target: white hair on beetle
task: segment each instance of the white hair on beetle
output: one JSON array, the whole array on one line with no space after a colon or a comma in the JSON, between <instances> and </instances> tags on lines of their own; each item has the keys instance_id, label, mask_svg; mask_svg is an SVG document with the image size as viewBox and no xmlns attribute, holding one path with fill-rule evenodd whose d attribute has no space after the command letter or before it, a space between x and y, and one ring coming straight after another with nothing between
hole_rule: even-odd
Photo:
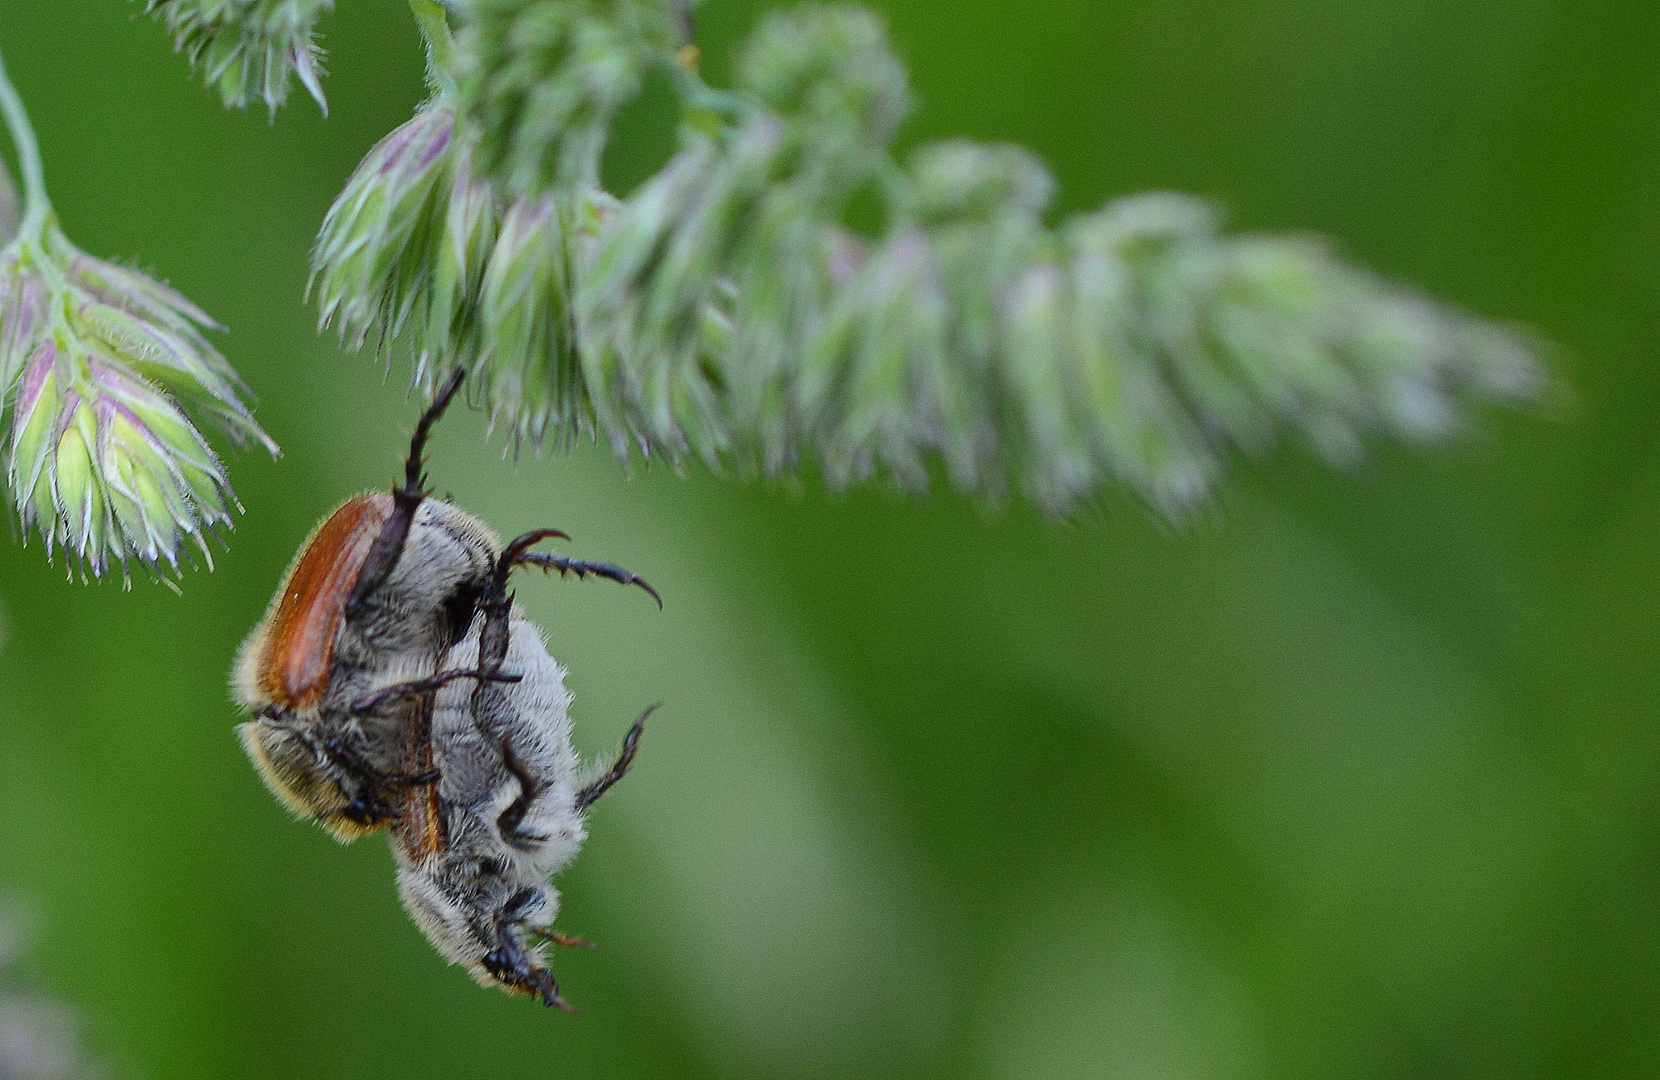
<instances>
[{"instance_id":1,"label":"white hair on beetle","mask_svg":"<svg viewBox=\"0 0 1660 1080\"><path fill-rule=\"evenodd\" d=\"M547 878L573 860L586 836L578 782L580 761L571 743L570 694L564 685L564 669L547 653L538 627L513 612L501 672L521 676L517 682L456 681L438 690L433 703L431 738L441 842L424 842L422 829L400 823L392 832L400 896L410 915L442 955L465 968L479 983L540 996L549 1004L564 1004L544 965L545 941L555 940L550 925L558 910L558 894ZM482 613L444 661L443 669L473 669L490 664L480 658L481 632L489 616ZM527 933L542 940L526 942Z\"/></svg>"}]
</instances>

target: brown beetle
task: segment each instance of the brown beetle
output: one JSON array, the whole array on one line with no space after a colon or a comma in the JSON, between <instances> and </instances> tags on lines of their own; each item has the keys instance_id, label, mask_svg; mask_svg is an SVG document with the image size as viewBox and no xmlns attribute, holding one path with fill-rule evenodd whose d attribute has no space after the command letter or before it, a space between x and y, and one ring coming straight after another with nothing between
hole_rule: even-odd
<instances>
[{"instance_id":1,"label":"brown beetle","mask_svg":"<svg viewBox=\"0 0 1660 1080\"><path fill-rule=\"evenodd\" d=\"M515 681L514 672L440 669L441 661L468 629L505 550L514 552L513 563L638 585L662 603L655 590L641 578L612 565L526 550L531 542L566 535L558 530L537 530L504 547L496 533L476 517L426 491L421 458L431 430L458 390L466 372L457 369L427 409L414 431L401 487L353 496L316 528L291 564L265 616L244 641L232 673L233 696L255 717L237 728L245 748L272 792L295 813L313 817L344 843L377 830L395 817L406 789L434 783L434 773L406 769L411 735L429 723L432 691L459 677Z\"/></svg>"}]
</instances>

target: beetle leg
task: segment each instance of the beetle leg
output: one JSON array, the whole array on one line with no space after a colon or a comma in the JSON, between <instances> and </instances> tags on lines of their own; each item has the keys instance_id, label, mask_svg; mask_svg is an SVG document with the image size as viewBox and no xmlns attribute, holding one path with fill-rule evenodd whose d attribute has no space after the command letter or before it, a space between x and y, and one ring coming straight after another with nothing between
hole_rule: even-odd
<instances>
[{"instance_id":1,"label":"beetle leg","mask_svg":"<svg viewBox=\"0 0 1660 1080\"><path fill-rule=\"evenodd\" d=\"M442 773L438 770L434 769L418 774L404 774L390 775L384 778L384 782L389 786L398 787L416 787L427 786L437 783L442 777Z\"/></svg>"},{"instance_id":2,"label":"beetle leg","mask_svg":"<svg viewBox=\"0 0 1660 1080\"><path fill-rule=\"evenodd\" d=\"M507 544L498 559L496 570L496 581L504 590L508 574L514 566L524 561L529 548L534 544L546 539L570 539L569 535L562 530L551 528L540 528L523 533Z\"/></svg>"},{"instance_id":3,"label":"beetle leg","mask_svg":"<svg viewBox=\"0 0 1660 1080\"><path fill-rule=\"evenodd\" d=\"M509 645L511 613L513 597L492 582L486 585L477 608L484 616L480 630L477 665L481 671L498 671L505 660ZM482 682L475 692L475 700L484 687Z\"/></svg>"},{"instance_id":4,"label":"beetle leg","mask_svg":"<svg viewBox=\"0 0 1660 1080\"><path fill-rule=\"evenodd\" d=\"M486 616L480 633L478 664L480 670L496 670L506 657L513 596L507 590L508 579L514 566L529 564L557 570L562 574L575 573L580 577L601 576L626 584L636 584L649 593L662 606L661 597L650 584L632 573L608 563L587 562L527 550L534 544L549 538L569 539L568 534L556 529L544 528L524 532L506 545L497 559L494 573L482 588L476 608Z\"/></svg>"},{"instance_id":5,"label":"beetle leg","mask_svg":"<svg viewBox=\"0 0 1660 1080\"><path fill-rule=\"evenodd\" d=\"M625 737L622 749L617 759L606 773L586 785L576 793L575 807L578 812L584 811L627 773L632 765L646 721L658 705L654 704L646 709L633 724Z\"/></svg>"},{"instance_id":6,"label":"beetle leg","mask_svg":"<svg viewBox=\"0 0 1660 1080\"><path fill-rule=\"evenodd\" d=\"M433 426L442 416L465 378L466 368L457 368L419 420L411 440L410 451L405 464L405 480L402 486L393 489L394 509L368 551L344 610L348 617L359 614L367 597L380 588L395 566L401 554L419 504L426 496L425 478L422 474L424 448Z\"/></svg>"},{"instance_id":7,"label":"beetle leg","mask_svg":"<svg viewBox=\"0 0 1660 1080\"><path fill-rule=\"evenodd\" d=\"M587 939L569 935L544 927L525 926L526 933L559 947L576 947L591 948L596 947L596 943Z\"/></svg>"},{"instance_id":8,"label":"beetle leg","mask_svg":"<svg viewBox=\"0 0 1660 1080\"><path fill-rule=\"evenodd\" d=\"M390 685L359 699L351 706L352 713L360 715L371 711L388 701L428 693L439 689L456 679L473 678L483 681L514 683L522 680L523 676L519 674L502 672L498 669L456 669L439 673L429 678Z\"/></svg>"},{"instance_id":9,"label":"beetle leg","mask_svg":"<svg viewBox=\"0 0 1660 1080\"><path fill-rule=\"evenodd\" d=\"M498 560L495 574L485 587L479 606L484 618L480 631L478 666L483 671L498 671L508 651L512 596L505 589L505 580L515 559L526 545L549 535L564 535L553 530L542 530L522 535L509 545ZM499 738L499 749L504 766L519 783L520 793L498 816L496 824L500 835L509 843L543 843L548 837L521 831L520 826L532 802L545 788L518 756L512 745L512 731ZM480 695L486 694L486 683L482 679L474 692L474 705L471 715L482 736L492 739L495 735L481 718Z\"/></svg>"},{"instance_id":10,"label":"beetle leg","mask_svg":"<svg viewBox=\"0 0 1660 1080\"><path fill-rule=\"evenodd\" d=\"M333 817L342 817L364 828L373 829L387 821L400 819L401 815L396 808L383 803L377 799L360 796L351 800L342 806L317 813L314 818L320 822Z\"/></svg>"},{"instance_id":11,"label":"beetle leg","mask_svg":"<svg viewBox=\"0 0 1660 1080\"><path fill-rule=\"evenodd\" d=\"M498 832L508 843L538 843L547 841L549 837L545 835L523 832L520 827L532 801L546 789L546 785L538 781L512 748L512 735L501 740L501 753L504 765L518 782L521 789L519 796L503 810L497 819Z\"/></svg>"},{"instance_id":12,"label":"beetle leg","mask_svg":"<svg viewBox=\"0 0 1660 1080\"><path fill-rule=\"evenodd\" d=\"M579 578L602 577L619 583L636 585L651 595L661 609L663 605L659 592L644 579L613 564L603 562L582 560L553 554L538 552L525 552L516 560L520 564L535 565L547 571L557 570L562 576L573 573Z\"/></svg>"},{"instance_id":13,"label":"beetle leg","mask_svg":"<svg viewBox=\"0 0 1660 1080\"><path fill-rule=\"evenodd\" d=\"M526 889L512 897L495 916L496 934L502 945L482 958L482 964L489 973L505 985L529 990L546 1005L573 1014L577 1011L561 996L556 980L545 967L533 965L519 938L519 926L536 898L536 892Z\"/></svg>"},{"instance_id":14,"label":"beetle leg","mask_svg":"<svg viewBox=\"0 0 1660 1080\"><path fill-rule=\"evenodd\" d=\"M528 551L531 545L550 538L569 539L569 535L558 529L545 528L525 532L507 545L498 559L495 578L498 588L505 592L507 577L513 567L519 565L537 565L546 571L557 570L561 575L574 574L579 578L602 577L621 583L637 585L653 597L660 609L663 605L660 594L644 579L613 564L602 562L580 560L547 553Z\"/></svg>"},{"instance_id":15,"label":"beetle leg","mask_svg":"<svg viewBox=\"0 0 1660 1080\"><path fill-rule=\"evenodd\" d=\"M388 786L402 779L380 774L339 738L334 736L318 746L319 764L329 764L350 776L361 787L361 791L342 805L315 815L318 820L339 816L366 828L373 828L386 821L399 818L398 811L384 795Z\"/></svg>"},{"instance_id":16,"label":"beetle leg","mask_svg":"<svg viewBox=\"0 0 1660 1080\"><path fill-rule=\"evenodd\" d=\"M343 739L337 736L326 739L319 748L320 757L324 762L332 764L351 775L355 779L368 785L378 785L381 781L381 775L364 761L360 754L345 743Z\"/></svg>"}]
</instances>

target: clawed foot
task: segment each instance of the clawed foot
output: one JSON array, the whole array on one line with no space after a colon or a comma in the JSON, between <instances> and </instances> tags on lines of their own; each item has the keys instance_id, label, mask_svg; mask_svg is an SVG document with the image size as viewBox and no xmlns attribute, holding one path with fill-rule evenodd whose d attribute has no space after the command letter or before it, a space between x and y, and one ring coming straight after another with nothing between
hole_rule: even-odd
<instances>
[{"instance_id":1,"label":"clawed foot","mask_svg":"<svg viewBox=\"0 0 1660 1080\"><path fill-rule=\"evenodd\" d=\"M578 811L584 811L595 801L628 773L637 752L639 743L646 721L659 706L660 702L649 707L637 718L625 737L622 750L617 759L606 773L585 786L576 793L575 806Z\"/></svg>"},{"instance_id":2,"label":"clawed foot","mask_svg":"<svg viewBox=\"0 0 1660 1080\"><path fill-rule=\"evenodd\" d=\"M499 559L496 574L496 583L501 590L505 590L507 576L513 567L519 565L536 565L547 571L557 570L562 576L573 574L580 578L601 577L626 585L636 585L648 593L661 609L663 604L660 594L645 579L611 563L583 560L528 550L531 545L548 538L570 539L567 534L555 529L539 529L522 534L507 545Z\"/></svg>"},{"instance_id":3,"label":"clawed foot","mask_svg":"<svg viewBox=\"0 0 1660 1080\"><path fill-rule=\"evenodd\" d=\"M556 980L545 967L532 967L523 953L514 946L490 952L481 961L488 972L506 986L527 990L542 1001L545 1006L557 1008L568 1014L575 1015L579 1012L561 995Z\"/></svg>"}]
</instances>

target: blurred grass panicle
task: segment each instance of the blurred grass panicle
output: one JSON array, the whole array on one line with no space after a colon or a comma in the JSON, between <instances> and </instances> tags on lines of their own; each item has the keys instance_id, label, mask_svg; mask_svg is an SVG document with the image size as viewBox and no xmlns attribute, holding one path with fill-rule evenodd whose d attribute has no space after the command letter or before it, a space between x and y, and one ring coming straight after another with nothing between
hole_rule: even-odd
<instances>
[{"instance_id":1,"label":"blurred grass panicle","mask_svg":"<svg viewBox=\"0 0 1660 1080\"><path fill-rule=\"evenodd\" d=\"M679 44L681 23L674 0L471 0L451 8L463 16L452 65L454 78L479 123L481 169L502 179L510 190L533 193L550 184L566 188L599 185L600 156L618 110L636 96L646 73Z\"/></svg>"},{"instance_id":2,"label":"blurred grass panicle","mask_svg":"<svg viewBox=\"0 0 1660 1080\"><path fill-rule=\"evenodd\" d=\"M320 84L323 52L316 42L316 22L333 7L333 0L146 0L145 12L165 25L176 51L183 53L208 86L217 90L226 107L245 108L252 99L264 100L272 116L287 99L291 78L297 77L326 115L327 103Z\"/></svg>"},{"instance_id":3,"label":"blurred grass panicle","mask_svg":"<svg viewBox=\"0 0 1660 1080\"><path fill-rule=\"evenodd\" d=\"M350 348L408 346L422 387L460 366L514 444L599 438L616 450L771 477L814 467L836 486L882 477L921 490L937 467L953 484L997 500L1012 492L1065 514L1117 480L1177 516L1211 492L1232 453L1262 453L1293 432L1334 463L1354 459L1368 434L1422 441L1458 431L1472 403L1535 396L1544 378L1527 339L1374 279L1310 240L1225 236L1205 204L1176 194L1137 195L1053 227L1044 218L1053 184L1040 162L1016 147L953 142L922 147L902 166L890 145L911 104L906 72L873 14L855 5L806 5L765 17L740 57L734 90L716 91L699 79L685 0L410 0L429 47L430 99L366 155L324 220L312 257L319 316ZM180 407L210 418L236 441L270 441L250 418L241 381L201 333L216 324L185 298L139 273L89 258L67 243L50 211L21 105L7 93L27 196L16 233L0 254L0 384L14 387L7 473L23 523L93 576L129 559L168 573L229 519L234 500L221 465ZM275 112L294 74L322 103L314 25L331 0L150 0L148 7L231 106L258 96ZM599 161L612 123L653 69L665 74L684 105L679 151L626 199L602 190ZM842 225L849 201L865 190L877 194L886 220L870 237Z\"/></svg>"},{"instance_id":4,"label":"blurred grass panicle","mask_svg":"<svg viewBox=\"0 0 1660 1080\"><path fill-rule=\"evenodd\" d=\"M734 90L716 91L699 80L686 46L686 6L673 0L413 0L431 48L433 98L365 158L325 221L312 259L321 320L352 346L407 344L423 387L457 365L471 368L474 390L516 442L595 436L616 449L770 477L813 466L837 486L882 475L912 490L925 487L936 462L953 484L997 499L1013 491L1058 514L1075 509L1111 480L1131 485L1162 511L1179 516L1212 491L1232 453L1262 453L1293 433L1334 464L1354 460L1368 436L1426 441L1459 431L1472 404L1535 397L1545 381L1532 341L1357 270L1311 238L1227 237L1205 203L1172 193L1131 196L1053 227L1044 220L1053 184L1041 163L1017 147L953 142L921 147L903 167L888 148L911 102L905 73L876 18L859 6L807 5L765 17L741 56ZM680 150L653 176L620 200L600 187L599 159L611 121L655 68L683 98ZM866 189L880 197L886 220L873 237L857 236L840 224L850 199Z\"/></svg>"}]
</instances>

